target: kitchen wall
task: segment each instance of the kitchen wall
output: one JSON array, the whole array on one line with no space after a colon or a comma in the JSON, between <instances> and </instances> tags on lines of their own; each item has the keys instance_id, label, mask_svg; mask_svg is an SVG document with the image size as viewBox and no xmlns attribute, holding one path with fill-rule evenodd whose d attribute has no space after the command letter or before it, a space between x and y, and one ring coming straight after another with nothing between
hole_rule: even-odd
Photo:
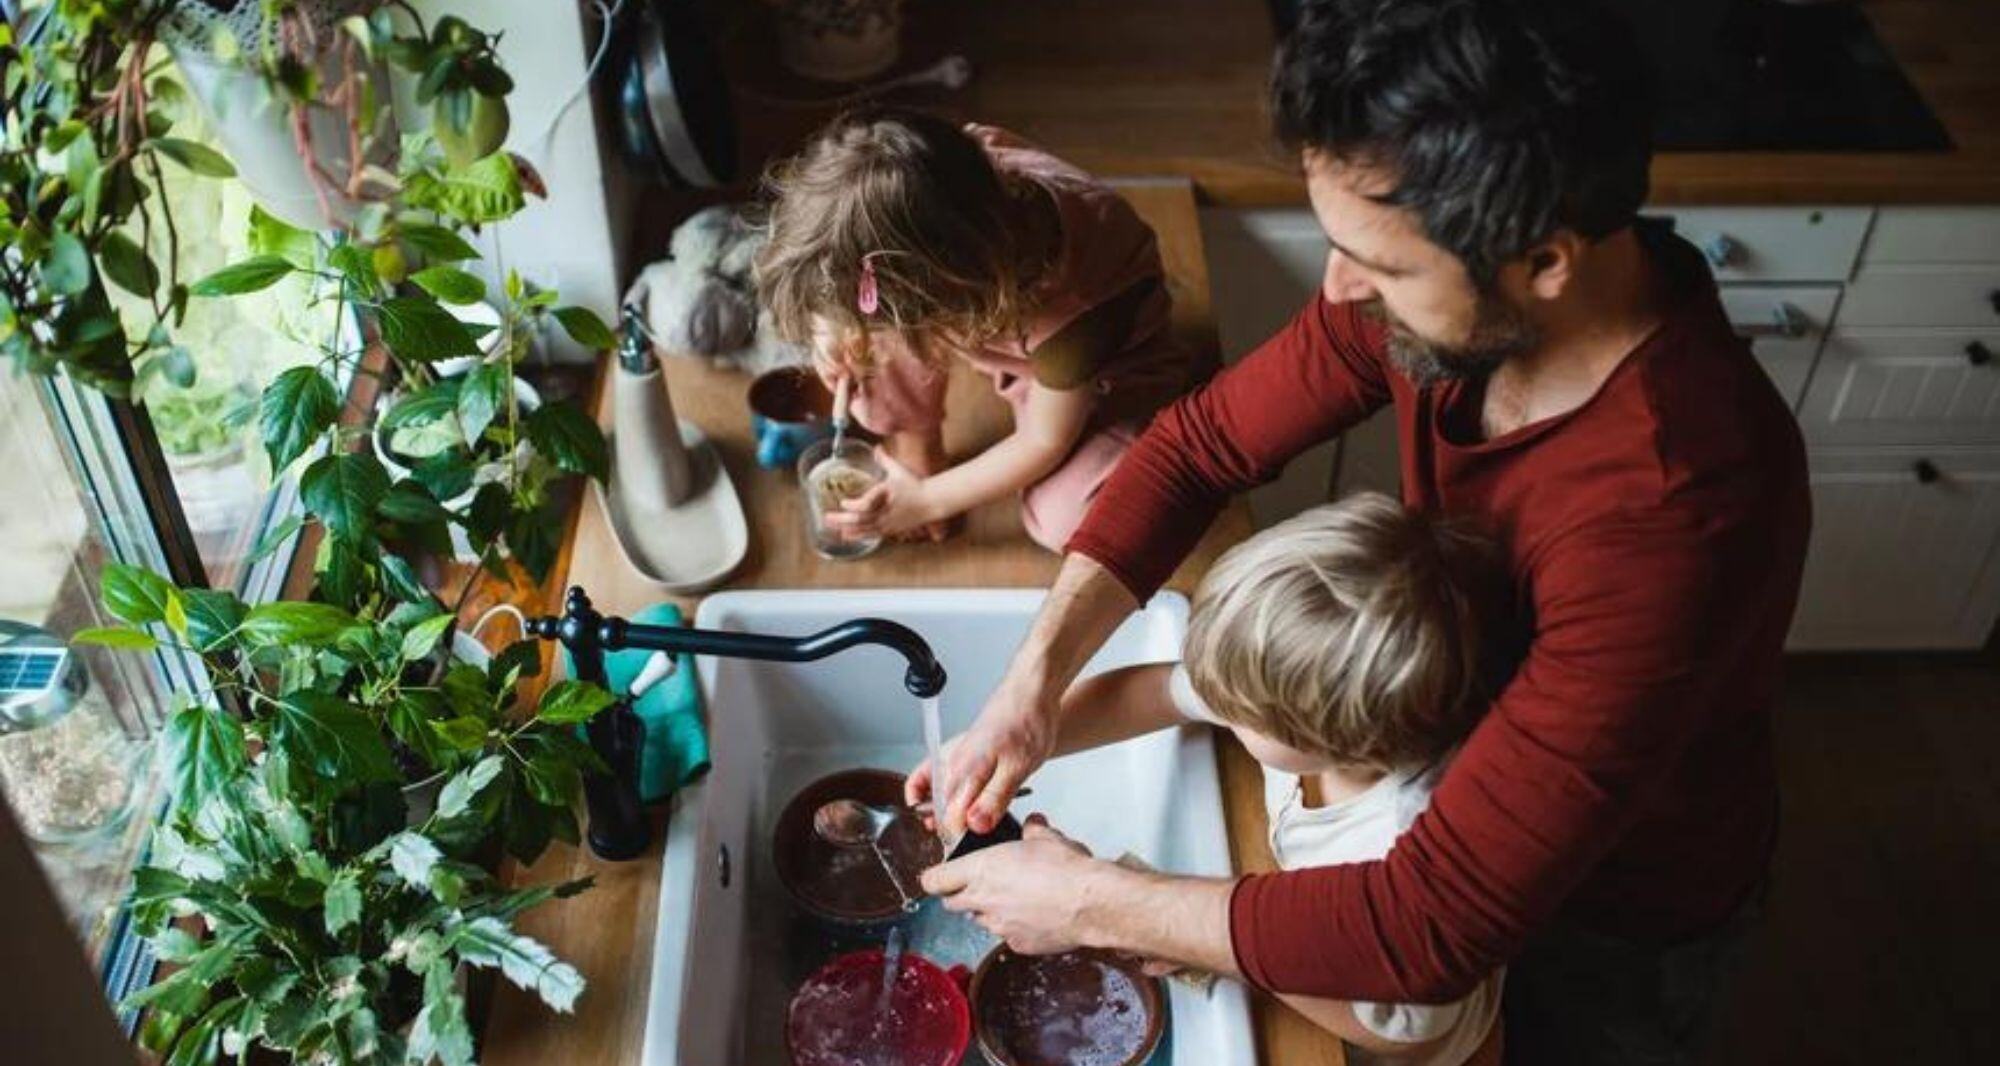
<instances>
[{"instance_id":1,"label":"kitchen wall","mask_svg":"<svg viewBox=\"0 0 2000 1066\"><path fill-rule=\"evenodd\" d=\"M511 124L506 147L532 161L549 189L548 200L532 200L521 214L482 234L476 242L486 258L481 271L494 283L512 266L531 282L560 289L566 304L582 304L614 323L623 279L629 276L625 235L631 233L636 191L625 176L607 138L598 136L594 103L588 94L567 111L551 137L544 135L554 114L580 86L601 28L596 11L588 4L545 0L416 0L415 6L427 20L454 13L480 28L502 34L498 50L516 85L509 97ZM557 330L551 340L556 357L582 361L590 356ZM594 78L602 86L613 74L601 68Z\"/></svg>"}]
</instances>

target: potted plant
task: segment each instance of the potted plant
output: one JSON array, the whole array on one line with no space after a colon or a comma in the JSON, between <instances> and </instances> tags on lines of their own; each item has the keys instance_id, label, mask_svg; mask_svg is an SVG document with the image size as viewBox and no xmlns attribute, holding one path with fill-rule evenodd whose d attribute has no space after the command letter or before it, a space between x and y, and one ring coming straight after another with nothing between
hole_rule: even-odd
<instances>
[{"instance_id":1,"label":"potted plant","mask_svg":"<svg viewBox=\"0 0 2000 1066\"><path fill-rule=\"evenodd\" d=\"M574 806L583 773L602 767L575 729L612 702L607 691L573 680L549 686L533 709L519 706L517 685L539 658L525 641L487 662L440 656L456 617L433 599L401 600L389 589L371 590L357 611L311 601L247 605L228 592L177 588L148 571L114 564L103 575L103 604L123 625L79 632L73 639L147 651L166 642L202 658L216 682L213 701L183 701L166 724L175 806L155 834L151 862L136 875L134 922L162 959L183 966L125 1004L149 1011L143 1039L171 1061L201 1062L254 1044L303 1058L330 1056L343 1061L471 1061L471 1043L455 969L489 965L565 1012L584 987L580 975L509 924L514 915L545 900L582 891L587 882L504 890L479 858L498 847L530 864L553 839L576 840ZM413 810L413 782L441 786Z\"/></svg>"},{"instance_id":2,"label":"potted plant","mask_svg":"<svg viewBox=\"0 0 2000 1066\"><path fill-rule=\"evenodd\" d=\"M230 415L174 408L174 391L197 386L193 359L175 337L191 298L227 298L301 275L328 311L360 316L411 398L451 377L463 455L418 465L401 481L359 444L370 430L342 424L339 380L376 371L357 342L328 339L313 364L287 368L257 396L253 420L274 471L297 466L303 513L267 533L260 554L308 523L320 527L312 589L302 600L248 605L227 591L177 587L151 572L113 565L104 573L103 600L121 624L72 638L143 650L170 641L202 659L215 691L174 709L164 737L176 796L132 898L137 926L163 958L183 965L131 1002L147 1009L146 1042L184 1063L258 1046L306 1059L469 1061L471 1048L456 971L490 965L566 1010L582 980L509 925L514 915L582 884L503 890L489 873L495 848L531 862L553 839L573 839L581 774L601 767L575 728L611 702L608 692L574 682L551 685L532 709L521 705L517 686L538 658L523 644L489 660L442 653L457 617L422 584L400 547L448 551L453 527L469 530L490 565L505 551L540 575L553 555L555 519L546 495L553 476L604 475L604 443L592 419L571 405L508 403L520 336L552 319L585 346L610 348L612 334L594 314L505 278L498 346L446 309L488 297L464 233L510 218L541 185L525 162L503 151L507 80L488 36L453 18L427 26L406 5L309 3L304 0L47 0L0 29L0 240L0 351L31 372L59 373L123 399L154 375L171 387L137 389L178 442L199 448ZM239 171L225 155L173 134L178 89L158 68L153 46L190 16L224 8L238 21L207 33L202 59L234 66L229 90L197 94L218 113L224 145L247 160L272 151L228 129L218 99L260 104L289 130L295 167L313 189L311 218L280 218L277 192L251 218L252 255L188 285L179 278L181 236L161 189L165 166L227 180ZM475 488L488 429L499 422L537 454ZM387 118L388 100L405 88L432 113L434 130L401 134ZM122 315L108 297L110 285L134 293L143 307ZM451 358L475 360L457 375L444 371Z\"/></svg>"}]
</instances>

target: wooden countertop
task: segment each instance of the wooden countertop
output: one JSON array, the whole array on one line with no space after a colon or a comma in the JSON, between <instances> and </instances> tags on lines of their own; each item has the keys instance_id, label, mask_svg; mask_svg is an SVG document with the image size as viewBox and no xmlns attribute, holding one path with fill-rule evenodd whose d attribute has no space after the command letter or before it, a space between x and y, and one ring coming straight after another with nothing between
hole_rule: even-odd
<instances>
[{"instance_id":1,"label":"wooden countertop","mask_svg":"<svg viewBox=\"0 0 2000 1066\"><path fill-rule=\"evenodd\" d=\"M1234 206L1297 206L1305 200L1293 161L1277 153L1266 136L1263 90L1274 39L1263 0L1010 0L1006 3L911 0L903 69L919 67L950 51L965 54L976 67L973 81L957 93L915 92L897 99L1013 129L1101 176L1182 174L1193 181L1203 202ZM1662 153L1654 163L1652 202L1663 204L2000 203L2000 5L1970 0L1862 0L1880 36L1959 146L1946 153ZM765 4L733 4L719 11L750 166L792 146L833 109L796 104L827 92L776 69Z\"/></svg>"},{"instance_id":2,"label":"wooden countertop","mask_svg":"<svg viewBox=\"0 0 2000 1066\"><path fill-rule=\"evenodd\" d=\"M602 863L583 849L557 844L533 867L505 872L516 883L541 883L594 874L597 886L577 898L552 903L522 917L519 926L578 967L590 984L573 1016L553 1015L531 996L503 982L496 992L481 1054L488 1066L559 1063L569 1066L621 1066L638 1060L643 1044L665 817L659 812L652 851L632 863ZM821 561L805 544L798 489L790 472L756 467L743 399L747 378L677 359L666 368L679 415L700 425L718 447L744 501L751 527L752 551L727 588L1047 586L1060 560L1027 540L1011 501L975 511L958 537L942 546L892 545L857 563ZM1174 327L1190 343L1216 347L1194 192L1186 180L1121 182L1121 191L1158 233L1175 301ZM625 564L595 499L586 501L571 540L566 584L581 584L606 613L628 614L664 598ZM1223 736L1220 759L1233 858L1242 872L1273 869L1266 842L1260 770L1239 745ZM1285 1066L1339 1066L1344 1060L1338 1043L1275 1001L1258 996L1256 1025L1263 1062ZM1007 431L1006 409L983 383L966 374L953 374L947 444L957 454L969 453ZM1249 532L1248 514L1240 505L1225 514L1172 584L1187 591L1216 555ZM677 598L691 614L694 601Z\"/></svg>"}]
</instances>

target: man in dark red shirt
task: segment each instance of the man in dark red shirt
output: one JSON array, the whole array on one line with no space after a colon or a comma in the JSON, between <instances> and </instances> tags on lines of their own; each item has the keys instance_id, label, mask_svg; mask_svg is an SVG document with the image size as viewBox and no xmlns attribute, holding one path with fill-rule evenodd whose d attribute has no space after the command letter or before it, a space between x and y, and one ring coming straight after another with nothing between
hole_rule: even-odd
<instances>
[{"instance_id":1,"label":"man in dark red shirt","mask_svg":"<svg viewBox=\"0 0 2000 1066\"><path fill-rule=\"evenodd\" d=\"M1767 866L1777 813L1770 719L1810 524L1803 449L1790 412L1726 321L1704 263L1685 242L1635 216L1645 194L1651 142L1641 64L1627 39L1585 4L1520 0L1333 0L1308 5L1273 70L1273 109L1280 138L1300 149L1314 211L1332 243L1322 293L1273 339L1156 419L1094 503L1037 623L974 727L950 746L948 821L986 829L1051 749L1061 694L1120 620L1165 581L1230 495L1271 479L1290 458L1393 404L1407 505L1482 520L1506 543L1529 617L1520 668L1450 766L1429 808L1383 861L1217 881L1137 873L1097 860L1050 829L929 871L925 886L1027 952L1097 945L1236 974L1273 991L1355 1000L1439 1002L1462 996L1496 966L1508 965L1506 1042L1514 1062L1682 1062L1692 1054ZM911 777L911 799L928 794L928 766Z\"/></svg>"}]
</instances>

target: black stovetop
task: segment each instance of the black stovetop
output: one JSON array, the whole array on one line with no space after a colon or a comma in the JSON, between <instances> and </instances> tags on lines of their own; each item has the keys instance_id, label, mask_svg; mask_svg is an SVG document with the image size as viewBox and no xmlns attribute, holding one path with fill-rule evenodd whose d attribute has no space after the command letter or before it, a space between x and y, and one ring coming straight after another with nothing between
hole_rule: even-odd
<instances>
[{"instance_id":1,"label":"black stovetop","mask_svg":"<svg viewBox=\"0 0 2000 1066\"><path fill-rule=\"evenodd\" d=\"M1948 134L1880 41L1865 16L1849 2L1799 4L1770 0L1603 0L1631 22L1654 71L1656 112L1655 143L1660 150L1703 151L1945 151L1953 146ZM1268 0L1282 34L1299 0Z\"/></svg>"}]
</instances>

